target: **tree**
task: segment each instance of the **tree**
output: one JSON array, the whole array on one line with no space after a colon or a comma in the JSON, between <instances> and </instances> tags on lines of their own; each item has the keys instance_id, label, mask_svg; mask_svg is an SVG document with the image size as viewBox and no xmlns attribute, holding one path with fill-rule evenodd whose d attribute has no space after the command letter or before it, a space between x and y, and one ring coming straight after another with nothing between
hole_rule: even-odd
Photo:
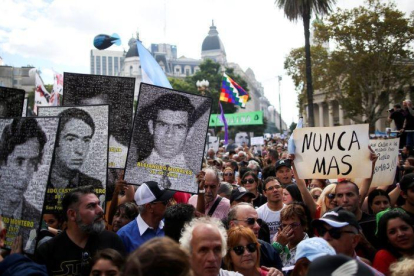
<instances>
[{"instance_id":1,"label":"tree","mask_svg":"<svg viewBox=\"0 0 414 276\"><path fill-rule=\"evenodd\" d=\"M412 44L414 40L414 15L407 19L404 13L396 9L395 3L382 4L380 0L368 0L365 7L360 7L349 10L339 10L330 16L325 24L316 24L315 37L321 41L332 41L336 46L335 50L331 52L325 65L327 73L323 75L324 88L330 97L337 100L347 112L347 116L358 123L369 122L371 132L375 130L375 123L381 116L384 110L395 100L399 101L404 94L403 88L413 80L414 66ZM365 117L365 121L360 118Z\"/></svg>"},{"instance_id":2,"label":"tree","mask_svg":"<svg viewBox=\"0 0 414 276\"><path fill-rule=\"evenodd\" d=\"M291 21L295 21L299 18L302 18L303 21L305 40L306 73L307 85L306 89L307 93L308 113L308 123L310 127L314 126L313 98L312 70L310 43L310 20L312 13L323 15L329 13L331 10L331 6L337 1L333 0L275 0L276 5L281 9L283 9L286 17Z\"/></svg>"},{"instance_id":3,"label":"tree","mask_svg":"<svg viewBox=\"0 0 414 276\"><path fill-rule=\"evenodd\" d=\"M196 82L204 79L209 81L209 88L205 95L211 97L213 101L212 108L212 113L219 113L220 111L218 105L220 94L221 84L223 75L221 69L221 65L215 62L210 59L205 59L200 65L200 70L193 75L185 78L184 80L175 78L169 78L171 84L173 88L177 90L184 91L194 94L200 94L200 91L197 90ZM234 73L234 69L230 68L225 68L225 72L248 92L247 83L239 76ZM223 109L225 113L234 113L237 111L237 107L232 104L222 102Z\"/></svg>"}]
</instances>

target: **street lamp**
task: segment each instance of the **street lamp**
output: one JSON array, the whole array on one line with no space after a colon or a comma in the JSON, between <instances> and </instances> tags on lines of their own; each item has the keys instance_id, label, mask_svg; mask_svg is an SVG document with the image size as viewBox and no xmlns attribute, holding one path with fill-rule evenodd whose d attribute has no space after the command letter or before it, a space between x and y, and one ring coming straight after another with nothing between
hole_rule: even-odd
<instances>
[{"instance_id":1,"label":"street lamp","mask_svg":"<svg viewBox=\"0 0 414 276\"><path fill-rule=\"evenodd\" d=\"M201 95L204 96L205 96L205 91L208 91L209 83L209 82L210 81L202 79L204 80L198 81L197 80L196 85L199 92L200 90Z\"/></svg>"}]
</instances>

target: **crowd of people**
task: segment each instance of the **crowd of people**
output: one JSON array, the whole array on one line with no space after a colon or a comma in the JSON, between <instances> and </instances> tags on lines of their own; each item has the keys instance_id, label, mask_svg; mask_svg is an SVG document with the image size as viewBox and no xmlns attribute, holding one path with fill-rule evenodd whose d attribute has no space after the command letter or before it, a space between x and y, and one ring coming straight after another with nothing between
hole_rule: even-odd
<instances>
[{"instance_id":1,"label":"crowd of people","mask_svg":"<svg viewBox=\"0 0 414 276\"><path fill-rule=\"evenodd\" d=\"M388 186L372 186L372 177L363 180L359 186L350 179L300 179L295 169L295 156L286 153L287 141L279 138L267 140L262 147L249 147L245 144L229 151L224 147L219 147L218 151L208 150L202 171L197 174L198 193L193 195L160 188L161 184L150 180L138 186L131 185L123 180L123 174L117 181L112 201L108 202L106 215L92 185L79 187L66 194L62 202L63 211L60 215L44 214L44 226L40 232L35 255L27 257L22 254L21 240L16 240L8 257L1 257L0 274L7 275L241 275L249 275L414 275L414 181L413 164L414 156L409 146L403 148L395 181ZM0 222L0 246L8 234ZM378 157L372 152L371 161L373 168Z\"/></svg>"}]
</instances>

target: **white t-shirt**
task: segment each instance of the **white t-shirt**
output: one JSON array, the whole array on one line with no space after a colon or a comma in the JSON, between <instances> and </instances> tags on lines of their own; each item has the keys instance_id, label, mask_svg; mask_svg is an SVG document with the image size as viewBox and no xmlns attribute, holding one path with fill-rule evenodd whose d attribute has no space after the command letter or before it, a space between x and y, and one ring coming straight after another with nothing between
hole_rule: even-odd
<instances>
[{"instance_id":1,"label":"white t-shirt","mask_svg":"<svg viewBox=\"0 0 414 276\"><path fill-rule=\"evenodd\" d=\"M269 228L270 232L270 241L272 241L279 228L281 224L280 215L281 211L285 206L285 204L283 204L283 208L278 211L274 211L270 210L267 203L265 204L264 204L256 210L259 218L266 222Z\"/></svg>"}]
</instances>

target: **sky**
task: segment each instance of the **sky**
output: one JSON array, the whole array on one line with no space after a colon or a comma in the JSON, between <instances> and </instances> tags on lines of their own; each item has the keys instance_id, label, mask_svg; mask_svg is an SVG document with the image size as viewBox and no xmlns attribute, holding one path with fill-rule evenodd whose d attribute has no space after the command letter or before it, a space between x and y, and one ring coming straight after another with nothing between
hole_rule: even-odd
<instances>
[{"instance_id":1,"label":"sky","mask_svg":"<svg viewBox=\"0 0 414 276\"><path fill-rule=\"evenodd\" d=\"M238 63L244 71L250 68L254 71L257 80L262 83L265 95L279 112L278 94L279 90L277 76L283 76L280 85L282 118L289 125L298 120L297 93L290 77L286 75L283 64L286 57L292 49L305 46L302 21L290 22L275 5L273 0L144 0L120 0L116 1L96 0L0 0L0 55L7 65L18 66L32 65L40 69L45 83L52 83L53 70L63 72L90 73L90 51L93 47L93 38L98 34L109 34L116 33L121 36L122 46L112 46L109 50L128 50L128 41L137 31L145 47L149 48L152 43L165 43L177 46L178 56L200 59L202 42L207 35L213 19L225 48L228 62ZM338 0L334 8L348 9L363 5L363 0ZM414 0L396 0L397 8L409 15L414 9Z\"/></svg>"}]
</instances>

